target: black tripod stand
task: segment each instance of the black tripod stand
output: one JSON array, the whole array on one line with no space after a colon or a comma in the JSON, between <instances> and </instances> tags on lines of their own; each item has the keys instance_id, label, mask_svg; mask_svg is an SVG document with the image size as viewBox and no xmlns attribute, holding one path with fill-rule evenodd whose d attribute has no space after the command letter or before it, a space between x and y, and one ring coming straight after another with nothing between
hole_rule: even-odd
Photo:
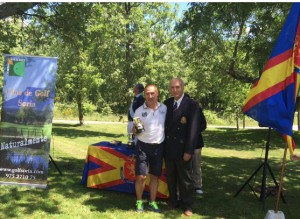
<instances>
[{"instance_id":1,"label":"black tripod stand","mask_svg":"<svg viewBox=\"0 0 300 219\"><path fill-rule=\"evenodd\" d=\"M50 154L49 153L50 162L52 162L57 170L60 174L61 176L62 174L62 173L58 167Z\"/></svg>"},{"instance_id":2,"label":"black tripod stand","mask_svg":"<svg viewBox=\"0 0 300 219\"><path fill-rule=\"evenodd\" d=\"M266 189L266 180L267 170L268 170L276 186L276 191L278 191L279 186L275 178L270 166L268 162L268 155L270 143L270 140L271 128L269 128L268 133L265 151L265 155L264 162L263 161L260 165L253 173L243 185L236 193L234 196L235 197L241 192L246 185L248 185L251 189L256 197L263 203L263 209L265 209L265 200L267 196ZM257 173L262 167L263 169L262 180L260 193L260 197L258 198L255 191L251 185L249 183L251 180ZM283 195L282 196L282 192L280 192L280 196L284 203L286 203L286 202ZM274 187L273 191L275 189Z\"/></svg>"},{"instance_id":3,"label":"black tripod stand","mask_svg":"<svg viewBox=\"0 0 300 219\"><path fill-rule=\"evenodd\" d=\"M54 160L50 154L49 152L49 154L50 162L48 163L52 162L57 170L60 174L61 176L62 174L62 173L58 167ZM53 149L53 154L54 152L54 139L52 135Z\"/></svg>"}]
</instances>

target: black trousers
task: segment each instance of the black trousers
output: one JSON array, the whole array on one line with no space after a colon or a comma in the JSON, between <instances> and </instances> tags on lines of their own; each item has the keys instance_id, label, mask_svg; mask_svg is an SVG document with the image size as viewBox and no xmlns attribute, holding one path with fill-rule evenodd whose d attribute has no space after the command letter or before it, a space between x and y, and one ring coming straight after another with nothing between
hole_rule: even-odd
<instances>
[{"instance_id":1,"label":"black trousers","mask_svg":"<svg viewBox=\"0 0 300 219\"><path fill-rule=\"evenodd\" d=\"M180 203L183 210L192 210L192 207L194 199L194 188L192 179L191 175L192 167L192 159L191 159L187 162L182 159L169 159L165 158L166 172L168 188L170 195L170 200L173 207L179 207ZM177 188L179 188L180 195L181 199L181 202L179 202L177 194Z\"/></svg>"}]
</instances>

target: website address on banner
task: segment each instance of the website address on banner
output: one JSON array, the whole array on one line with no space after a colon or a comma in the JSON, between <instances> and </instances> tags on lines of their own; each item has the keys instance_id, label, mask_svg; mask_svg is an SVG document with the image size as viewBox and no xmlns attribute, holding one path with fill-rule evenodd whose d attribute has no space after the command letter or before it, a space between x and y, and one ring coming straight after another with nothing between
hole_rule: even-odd
<instances>
[{"instance_id":1,"label":"website address on banner","mask_svg":"<svg viewBox=\"0 0 300 219\"><path fill-rule=\"evenodd\" d=\"M11 179L16 179L31 180L35 180L35 175L30 175L33 174L44 174L44 171L34 170L18 168L14 169L6 168L0 168L0 172L5 172L5 177Z\"/></svg>"},{"instance_id":2,"label":"website address on banner","mask_svg":"<svg viewBox=\"0 0 300 219\"><path fill-rule=\"evenodd\" d=\"M37 174L44 174L44 171L36 170L25 169L19 168L14 169L6 168L0 168L0 172L5 172L18 173L22 173Z\"/></svg>"}]
</instances>

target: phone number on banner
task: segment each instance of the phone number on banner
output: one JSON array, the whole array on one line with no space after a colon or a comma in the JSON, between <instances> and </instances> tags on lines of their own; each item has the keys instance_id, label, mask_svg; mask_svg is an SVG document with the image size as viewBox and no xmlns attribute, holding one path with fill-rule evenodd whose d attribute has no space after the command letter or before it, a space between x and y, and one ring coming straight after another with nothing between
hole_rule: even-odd
<instances>
[{"instance_id":1,"label":"phone number on banner","mask_svg":"<svg viewBox=\"0 0 300 219\"><path fill-rule=\"evenodd\" d=\"M6 178L10 178L21 179L30 180L34 180L36 177L33 175L16 174L5 174L6 176Z\"/></svg>"}]
</instances>

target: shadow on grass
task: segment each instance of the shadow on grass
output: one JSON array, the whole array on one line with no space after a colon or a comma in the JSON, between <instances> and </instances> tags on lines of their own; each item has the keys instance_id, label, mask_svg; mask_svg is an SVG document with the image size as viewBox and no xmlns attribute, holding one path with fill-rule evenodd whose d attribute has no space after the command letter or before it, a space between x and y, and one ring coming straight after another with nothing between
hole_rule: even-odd
<instances>
[{"instance_id":1,"label":"shadow on grass","mask_svg":"<svg viewBox=\"0 0 300 219\"><path fill-rule=\"evenodd\" d=\"M70 157L59 158L53 157L56 163L64 175L60 175L52 163L49 164L48 190L35 189L35 190L22 187L1 186L1 190L0 202L2 203L0 216L4 218L17 218L21 216L29 216L36 212L45 212L46 215L56 215L63 214L68 217L60 208L66 201L71 204L73 202L80 202L92 212L112 212L115 210L130 211L134 212L135 206L135 194L87 188L86 186L80 184L84 166L84 160ZM262 210L262 204L254 195L250 188L247 186L241 191L237 197L233 197L236 193L261 163L262 159L254 158L242 159L238 157L211 157L203 155L203 161L202 165L203 175L203 185L204 195L196 197L194 204L194 218L234 218L264 218L267 209L274 209L276 200L276 196L269 196L266 200L266 208ZM258 147L264 147L267 134L267 130L242 130L238 131L231 129L221 129L211 130L207 129L204 133L205 142L211 147L222 149L234 149L240 151L254 150ZM285 214L286 218L300 218L300 214L298 211L298 201L300 196L299 171L299 162L292 162L288 161L286 165L284 187L283 189L287 204L281 204L280 208ZM91 137L98 136L99 134L107 136L109 133L79 130L76 126L63 124L53 126L53 131L58 135L74 138L77 136L86 136ZM162 214L164 218L179 218L182 212L178 210L174 211L166 211L167 205L167 200L163 199L157 200L163 211ZM277 181L279 178L281 167L281 160L268 160ZM250 182L251 186L256 187L261 185L262 175L262 168ZM281 135L272 131L271 138L271 146L274 142L281 141ZM267 179L267 186L275 186L268 172ZM277 149L281 146L273 146L273 149ZM295 138L299 138L298 133Z\"/></svg>"},{"instance_id":2,"label":"shadow on grass","mask_svg":"<svg viewBox=\"0 0 300 219\"><path fill-rule=\"evenodd\" d=\"M84 164L82 160L72 158L56 160L56 164L64 174L60 176L54 165L50 163L49 168L48 190L42 190L22 189L14 187L7 187L6 195L0 197L0 203L12 203L1 208L1 214L7 218L18 217L17 212L21 210L23 215L29 215L37 211L42 211L48 214L60 214L60 205L66 200L80 200L84 196L90 196L82 204L87 206L91 211L104 212L113 212L113 210L134 211L135 207L135 195L133 194L88 188L84 185L80 185ZM194 208L195 216L199 215L209 218L262 218L266 212L262 210L261 204L252 193L249 187L245 187L236 198L232 197L261 162L257 159L221 158L213 158L203 156L203 167L204 195L196 197ZM285 175L289 179L285 184L285 193L288 204L284 208L292 218L300 218L300 213L296 212L297 206L297 200L300 195L297 189L298 179L294 174L298 168L297 164L292 163L287 166L289 172ZM167 200L163 199L157 200L163 211L162 214L166 218L174 218L178 217L183 213L179 210L173 211L166 211L167 205ZM266 201L266 206L274 210L275 197L269 197ZM273 163L272 165L275 176L278 178L280 170L280 163ZM260 171L250 184L255 183L259 185L261 181L261 175ZM56 199L55 194L65 198ZM267 180L269 184L271 179L268 175Z\"/></svg>"},{"instance_id":3,"label":"shadow on grass","mask_svg":"<svg viewBox=\"0 0 300 219\"><path fill-rule=\"evenodd\" d=\"M259 148L265 147L266 142L268 135L268 129L243 129L239 130L233 129L219 128L217 129L208 129L203 132L203 137L206 145L216 148L229 149L240 151L253 150ZM284 141L281 134L271 129L270 140L270 146L274 149L282 148L282 145L285 145Z\"/></svg>"},{"instance_id":4,"label":"shadow on grass","mask_svg":"<svg viewBox=\"0 0 300 219\"><path fill-rule=\"evenodd\" d=\"M59 206L61 201L53 199L50 193L62 195L66 199L80 200L81 197L88 195L89 199L82 204L88 206L93 211L105 212L117 209L127 211L134 211L135 203L135 195L133 194L86 188L86 186L80 184L84 164L82 160L70 158L56 161L63 174L61 177L54 166L50 164L48 190L27 190L21 191L15 188L9 190L9 194L1 197L0 201L5 203L9 202L13 203L25 198L26 202L19 203L18 207L23 209L24 214L29 215L36 211L42 210L50 214L60 214ZM260 205L252 194L249 194L249 187L245 188L236 199L233 196L239 187L259 163L258 159L247 159L247 160L236 158L215 158L203 157L204 187L205 194L201 197L196 198L194 212L196 214L213 218L221 217L226 218L233 218L232 215L247 216L250 218L256 218L261 217ZM7 208L2 210L2 214L8 217L15 217L15 206L10 204ZM180 215L181 211L163 211L162 214L169 218L173 216L175 217ZM158 200L163 210L166 208L166 200ZM252 207L252 209L245 209L245 204ZM294 181L290 181L289 185L292 185Z\"/></svg>"},{"instance_id":5,"label":"shadow on grass","mask_svg":"<svg viewBox=\"0 0 300 219\"><path fill-rule=\"evenodd\" d=\"M0 201L3 205L3 203L11 203L1 206L1 214L3 218L20 218L20 212L22 212L21 215L30 215L37 211L45 212L48 214L59 214L59 202L55 200L49 198L49 193L52 192L48 190L36 189L30 189L23 187L9 186L5 186L1 188L6 193L0 197Z\"/></svg>"},{"instance_id":6,"label":"shadow on grass","mask_svg":"<svg viewBox=\"0 0 300 219\"><path fill-rule=\"evenodd\" d=\"M274 210L276 201L276 195L270 194L265 201L265 209L263 209L262 201L259 199L260 195L260 191L256 191L256 196L247 184L243 189L241 188L252 175L256 169L260 166L263 160L259 159L220 158L210 157L203 156L203 189L205 193L203 197L197 198L198 204L194 211L201 215L205 215L211 218L263 218L269 208ZM283 193L287 202L286 204L281 204L281 209L285 212L286 218L299 218L300 214L296 203L300 194L299 189L299 177L297 173L298 169L298 163L289 161L286 165L285 178L283 186ZM261 168L248 183L254 188L260 188L263 176L263 168ZM281 170L281 162L276 162L272 160L269 160L269 164L278 184ZM274 187L275 184L269 171L267 171L266 180L266 187ZM236 193L241 189L239 194ZM238 196L234 197L235 193Z\"/></svg>"}]
</instances>

